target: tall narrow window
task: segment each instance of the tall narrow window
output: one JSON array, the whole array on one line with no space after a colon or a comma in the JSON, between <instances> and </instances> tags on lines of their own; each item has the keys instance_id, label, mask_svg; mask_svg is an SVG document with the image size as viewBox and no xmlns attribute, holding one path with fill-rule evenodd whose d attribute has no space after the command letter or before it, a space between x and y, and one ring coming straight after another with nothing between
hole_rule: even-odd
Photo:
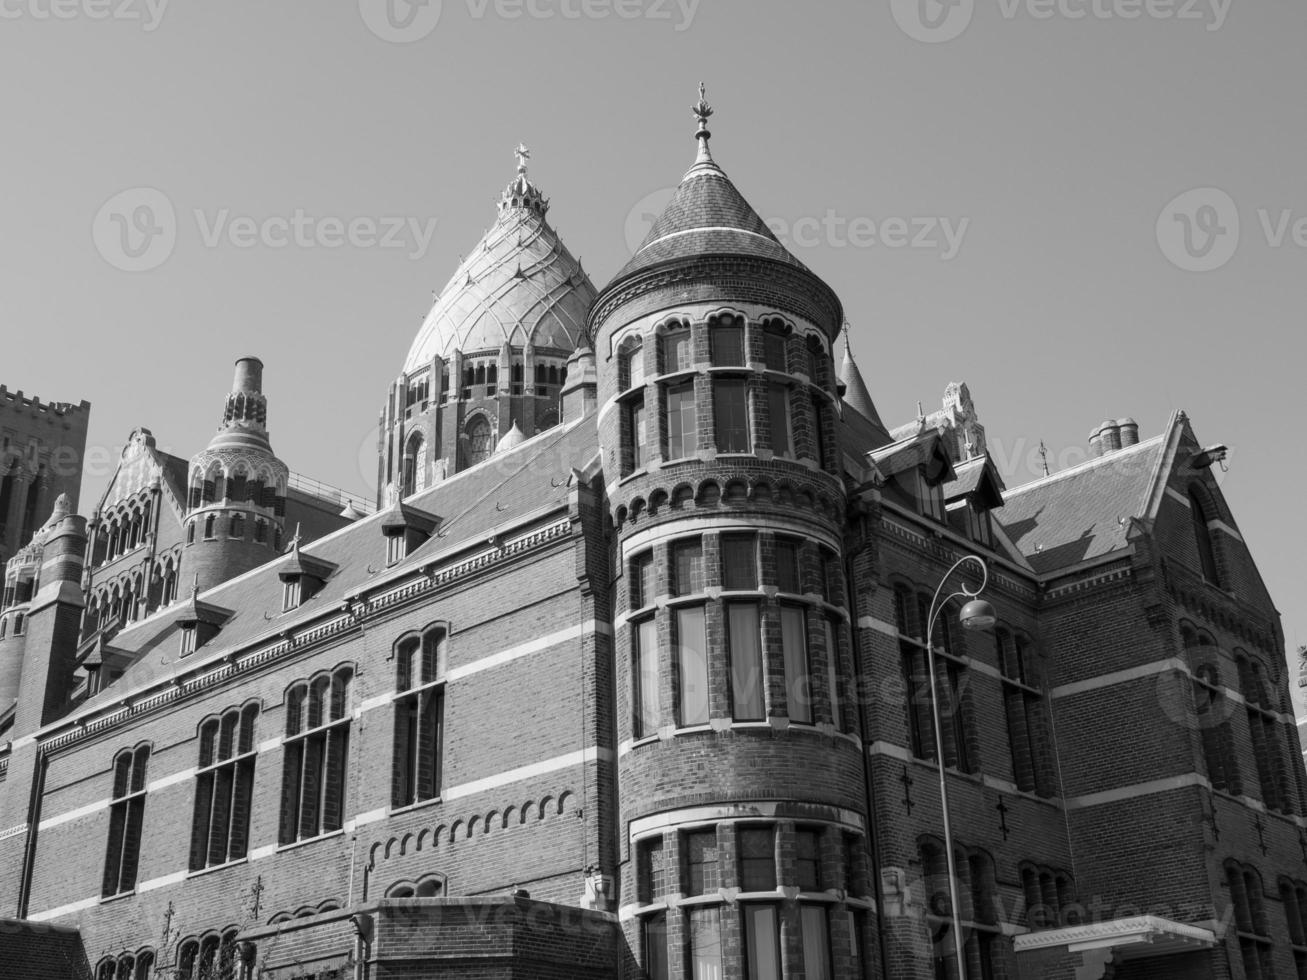
<instances>
[{"instance_id":1,"label":"tall narrow window","mask_svg":"<svg viewBox=\"0 0 1307 980\"><path fill-rule=\"evenodd\" d=\"M779 591L794 594L802 593L797 542L790 539L777 538L775 542L776 582Z\"/></svg>"},{"instance_id":2,"label":"tall narrow window","mask_svg":"<svg viewBox=\"0 0 1307 980\"><path fill-rule=\"evenodd\" d=\"M773 383L768 386L768 409L771 438L771 448L774 455L788 458L792 453L789 390L787 386L779 383Z\"/></svg>"},{"instance_id":3,"label":"tall narrow window","mask_svg":"<svg viewBox=\"0 0 1307 980\"><path fill-rule=\"evenodd\" d=\"M284 845L342 829L345 802L346 766L350 729L350 689L353 670L343 666L331 675L324 674L293 686L288 693L286 705L286 729L279 841Z\"/></svg>"},{"instance_id":4,"label":"tall narrow window","mask_svg":"<svg viewBox=\"0 0 1307 980\"><path fill-rule=\"evenodd\" d=\"M655 570L652 551L647 551L635 556L631 559L630 573L630 608L634 610L652 604L656 596Z\"/></svg>"},{"instance_id":5,"label":"tall narrow window","mask_svg":"<svg viewBox=\"0 0 1307 980\"><path fill-rule=\"evenodd\" d=\"M678 596L692 595L704 589L704 576L702 544L698 538L675 542L672 546L673 595Z\"/></svg>"},{"instance_id":6,"label":"tall narrow window","mask_svg":"<svg viewBox=\"0 0 1307 980\"><path fill-rule=\"evenodd\" d=\"M1261 664L1241 652L1237 657L1241 688L1246 704L1246 710L1254 757L1259 778L1262 801L1269 810L1290 811L1288 772L1282 752L1281 726L1273 705L1269 703Z\"/></svg>"},{"instance_id":7,"label":"tall narrow window","mask_svg":"<svg viewBox=\"0 0 1307 980\"><path fill-rule=\"evenodd\" d=\"M722 946L720 922L720 907L692 908L688 914L690 967L689 980L721 980L723 967Z\"/></svg>"},{"instance_id":8,"label":"tall narrow window","mask_svg":"<svg viewBox=\"0 0 1307 980\"><path fill-rule=\"evenodd\" d=\"M194 871L244 858L248 852L249 825L257 748L255 741L255 725L259 711L258 704L250 704L241 709L230 709L219 718L213 718L202 724L199 735L200 745L191 841L190 870Z\"/></svg>"},{"instance_id":9,"label":"tall narrow window","mask_svg":"<svg viewBox=\"0 0 1307 980\"><path fill-rule=\"evenodd\" d=\"M717 838L715 829L710 828L703 830L697 830L686 834L685 839L687 894L691 896L715 893L721 884L718 868L718 851Z\"/></svg>"},{"instance_id":10,"label":"tall narrow window","mask_svg":"<svg viewBox=\"0 0 1307 980\"><path fill-rule=\"evenodd\" d=\"M705 611L703 606L689 606L676 609L676 634L679 692L678 716L680 726L705 725L709 722L708 673L707 650L705 631Z\"/></svg>"},{"instance_id":11,"label":"tall narrow window","mask_svg":"<svg viewBox=\"0 0 1307 980\"><path fill-rule=\"evenodd\" d=\"M788 372L787 356L787 341L785 335L779 330L769 325L764 331L764 355L765 365L768 370L783 372Z\"/></svg>"},{"instance_id":12,"label":"tall narrow window","mask_svg":"<svg viewBox=\"0 0 1307 980\"><path fill-rule=\"evenodd\" d=\"M805 980L832 980L832 961L827 910L824 905L802 904L800 908L800 920L803 949L804 969Z\"/></svg>"},{"instance_id":13,"label":"tall narrow window","mask_svg":"<svg viewBox=\"0 0 1307 980\"><path fill-rule=\"evenodd\" d=\"M441 790L441 761L443 737L447 632L443 626L432 626L418 636L409 636L400 641L396 650L396 694L394 702L395 719L392 806L401 807L439 797Z\"/></svg>"},{"instance_id":14,"label":"tall narrow window","mask_svg":"<svg viewBox=\"0 0 1307 980\"><path fill-rule=\"evenodd\" d=\"M1249 980L1271 980L1275 975L1273 963L1273 946L1264 905L1264 898L1261 878L1255 870L1231 862L1226 865L1226 877L1234 914L1233 918L1245 974Z\"/></svg>"},{"instance_id":15,"label":"tall narrow window","mask_svg":"<svg viewBox=\"0 0 1307 980\"><path fill-rule=\"evenodd\" d=\"M660 716L658 652L656 621L651 615L633 626L634 659L634 703L633 737L640 738L654 734L659 726Z\"/></svg>"},{"instance_id":16,"label":"tall narrow window","mask_svg":"<svg viewBox=\"0 0 1307 980\"><path fill-rule=\"evenodd\" d=\"M817 461L823 470L829 468L831 464L828 445L828 435L826 431L827 413L825 403L821 396L814 393L810 395L810 401L814 440L814 449Z\"/></svg>"},{"instance_id":17,"label":"tall narrow window","mask_svg":"<svg viewBox=\"0 0 1307 980\"><path fill-rule=\"evenodd\" d=\"M763 664L758 604L751 602L733 602L726 605L728 642L732 687L732 714L736 721L761 721L765 716L763 689Z\"/></svg>"},{"instance_id":18,"label":"tall narrow window","mask_svg":"<svg viewBox=\"0 0 1307 980\"><path fill-rule=\"evenodd\" d=\"M639 841L636 848L637 866L637 901L642 904L649 904L666 891L665 853L661 835Z\"/></svg>"},{"instance_id":19,"label":"tall narrow window","mask_svg":"<svg viewBox=\"0 0 1307 980\"><path fill-rule=\"evenodd\" d=\"M827 673L827 691L829 699L832 722L838 730L843 728L840 694L840 676L839 621L830 616L823 618Z\"/></svg>"},{"instance_id":20,"label":"tall narrow window","mask_svg":"<svg viewBox=\"0 0 1307 980\"><path fill-rule=\"evenodd\" d=\"M1203 503L1201 494L1196 486L1189 489L1189 497L1191 516L1201 571L1204 578L1214 586L1221 587L1222 585L1210 528L1210 517Z\"/></svg>"},{"instance_id":21,"label":"tall narrow window","mask_svg":"<svg viewBox=\"0 0 1307 980\"><path fill-rule=\"evenodd\" d=\"M725 316L712 322L709 326L712 363L716 366L741 366L745 365L744 330L742 321L732 316Z\"/></svg>"},{"instance_id":22,"label":"tall narrow window","mask_svg":"<svg viewBox=\"0 0 1307 980\"><path fill-rule=\"evenodd\" d=\"M135 888L142 840L142 825L146 794L147 771L150 752L149 746L142 745L133 750L125 750L115 758L113 791L110 806L110 829L106 852L102 889L102 896L107 897L131 891Z\"/></svg>"},{"instance_id":23,"label":"tall narrow window","mask_svg":"<svg viewBox=\"0 0 1307 980\"><path fill-rule=\"evenodd\" d=\"M1241 792L1241 782L1237 766L1227 704L1217 665L1213 662L1198 664L1194 669L1192 685L1206 771L1213 788L1236 795Z\"/></svg>"},{"instance_id":24,"label":"tall narrow window","mask_svg":"<svg viewBox=\"0 0 1307 980\"><path fill-rule=\"evenodd\" d=\"M801 891L818 891L822 890L820 843L820 830L801 827L795 831L794 840L796 883Z\"/></svg>"},{"instance_id":25,"label":"tall narrow window","mask_svg":"<svg viewBox=\"0 0 1307 980\"><path fill-rule=\"evenodd\" d=\"M670 965L668 949L667 914L664 910L642 918L642 937L644 952L645 974L649 980L670 980Z\"/></svg>"},{"instance_id":26,"label":"tall narrow window","mask_svg":"<svg viewBox=\"0 0 1307 980\"><path fill-rule=\"evenodd\" d=\"M807 643L807 617L805 608L791 605L781 605L781 638L783 654L788 716L792 721L811 723L813 719L811 674Z\"/></svg>"},{"instance_id":27,"label":"tall narrow window","mask_svg":"<svg viewBox=\"0 0 1307 980\"><path fill-rule=\"evenodd\" d=\"M488 420L483 415L479 415L468 424L466 431L468 466L474 466L488 459L493 449L491 431Z\"/></svg>"},{"instance_id":28,"label":"tall narrow window","mask_svg":"<svg viewBox=\"0 0 1307 980\"><path fill-rule=\"evenodd\" d=\"M643 394L632 398L625 406L627 425L627 443L630 448L630 472L643 468L648 462L645 403Z\"/></svg>"},{"instance_id":29,"label":"tall narrow window","mask_svg":"<svg viewBox=\"0 0 1307 980\"><path fill-rule=\"evenodd\" d=\"M741 379L727 378L717 378L713 385L715 439L718 452L727 453L746 453L750 451L747 403L747 382Z\"/></svg>"},{"instance_id":30,"label":"tall narrow window","mask_svg":"<svg viewBox=\"0 0 1307 980\"><path fill-rule=\"evenodd\" d=\"M1027 641L1004 630L995 633L1000 669L1003 676L1002 687L1014 776L1019 789L1050 797L1056 790L1053 765L1049 755L1049 729L1042 690L1037 685L1034 672L1029 663L1031 648Z\"/></svg>"},{"instance_id":31,"label":"tall narrow window","mask_svg":"<svg viewBox=\"0 0 1307 980\"><path fill-rule=\"evenodd\" d=\"M626 345L620 364L620 379L622 391L642 386L644 381L644 350L642 342L639 338L635 338Z\"/></svg>"},{"instance_id":32,"label":"tall narrow window","mask_svg":"<svg viewBox=\"0 0 1307 980\"><path fill-rule=\"evenodd\" d=\"M745 904L743 910L747 973L749 980L781 980L780 933L776 906L771 904Z\"/></svg>"},{"instance_id":33,"label":"tall narrow window","mask_svg":"<svg viewBox=\"0 0 1307 980\"><path fill-rule=\"evenodd\" d=\"M668 386L665 391L666 405L668 459L673 460L692 455L697 449L697 416L693 382L687 382Z\"/></svg>"}]
</instances>

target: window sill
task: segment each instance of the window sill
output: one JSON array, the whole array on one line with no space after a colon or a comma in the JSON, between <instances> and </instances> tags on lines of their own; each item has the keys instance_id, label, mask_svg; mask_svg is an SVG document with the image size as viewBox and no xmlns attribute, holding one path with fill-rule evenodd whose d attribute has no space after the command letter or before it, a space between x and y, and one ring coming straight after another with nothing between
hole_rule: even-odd
<instances>
[{"instance_id":1,"label":"window sill","mask_svg":"<svg viewBox=\"0 0 1307 980\"><path fill-rule=\"evenodd\" d=\"M248 863L248 854L247 856L231 860L221 864L213 865L201 869L191 870L187 872L187 880L198 878L203 876Z\"/></svg>"},{"instance_id":2,"label":"window sill","mask_svg":"<svg viewBox=\"0 0 1307 980\"><path fill-rule=\"evenodd\" d=\"M343 837L345 833L344 827L337 830L331 831L311 838L307 838L286 844L278 844L276 851L278 853L282 853L304 847L335 837Z\"/></svg>"},{"instance_id":3,"label":"window sill","mask_svg":"<svg viewBox=\"0 0 1307 980\"><path fill-rule=\"evenodd\" d=\"M135 897L137 892L134 887L132 890L122 892L109 896L102 896L99 900L99 905L105 905Z\"/></svg>"},{"instance_id":4,"label":"window sill","mask_svg":"<svg viewBox=\"0 0 1307 980\"><path fill-rule=\"evenodd\" d=\"M439 804L443 801L443 796L436 796L431 798L408 804L398 807L392 807L388 809L388 816L398 816L403 815Z\"/></svg>"}]
</instances>

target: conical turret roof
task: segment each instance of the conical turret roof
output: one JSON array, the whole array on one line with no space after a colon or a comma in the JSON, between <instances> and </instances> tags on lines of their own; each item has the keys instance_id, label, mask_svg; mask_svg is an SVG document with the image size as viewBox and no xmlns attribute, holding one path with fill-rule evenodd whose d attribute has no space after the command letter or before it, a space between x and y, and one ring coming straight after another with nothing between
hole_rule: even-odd
<instances>
[{"instance_id":1,"label":"conical turret roof","mask_svg":"<svg viewBox=\"0 0 1307 980\"><path fill-rule=\"evenodd\" d=\"M844 354L839 373L839 379L845 390L842 396L844 403L858 412L869 420L884 428L869 390L853 358L846 328Z\"/></svg>"}]
</instances>

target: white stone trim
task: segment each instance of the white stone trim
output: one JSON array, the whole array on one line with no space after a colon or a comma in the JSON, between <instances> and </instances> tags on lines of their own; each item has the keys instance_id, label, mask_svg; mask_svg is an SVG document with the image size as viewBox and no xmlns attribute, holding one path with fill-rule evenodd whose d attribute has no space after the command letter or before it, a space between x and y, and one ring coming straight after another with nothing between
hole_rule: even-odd
<instances>
[{"instance_id":1,"label":"white stone trim","mask_svg":"<svg viewBox=\"0 0 1307 980\"><path fill-rule=\"evenodd\" d=\"M103 799L46 819L39 822L38 827L39 831L47 830L69 822L83 818L108 808L110 804L109 799Z\"/></svg>"},{"instance_id":2,"label":"white stone trim","mask_svg":"<svg viewBox=\"0 0 1307 980\"><path fill-rule=\"evenodd\" d=\"M595 746L524 766L495 775L446 789L441 795L442 800L449 801L473 795L526 779L568 768L601 760L608 761L612 758L611 750Z\"/></svg>"},{"instance_id":3,"label":"white stone trim","mask_svg":"<svg viewBox=\"0 0 1307 980\"><path fill-rule=\"evenodd\" d=\"M1244 540L1239 532L1229 525L1218 519L1214 519L1208 522L1209 529L1219 530L1240 543Z\"/></svg>"},{"instance_id":4,"label":"white stone trim","mask_svg":"<svg viewBox=\"0 0 1307 980\"><path fill-rule=\"evenodd\" d=\"M1189 671L1186 663L1177 657L1165 659L1055 687L1050 692L1050 696L1055 699L1075 695L1172 671L1176 671L1188 675Z\"/></svg>"},{"instance_id":5,"label":"white stone trim","mask_svg":"<svg viewBox=\"0 0 1307 980\"><path fill-rule=\"evenodd\" d=\"M187 878L188 872L184 870L155 878L141 883L137 887L137 892L142 893L160 888L182 883Z\"/></svg>"},{"instance_id":6,"label":"white stone trim","mask_svg":"<svg viewBox=\"0 0 1307 980\"><path fill-rule=\"evenodd\" d=\"M29 824L25 822L0 832L0 841L6 840L13 837L18 836L24 833L28 830Z\"/></svg>"},{"instance_id":7,"label":"white stone trim","mask_svg":"<svg viewBox=\"0 0 1307 980\"><path fill-rule=\"evenodd\" d=\"M27 917L32 921L46 921L56 918L77 913L96 906L99 902L99 898L92 897L40 912L31 914Z\"/></svg>"},{"instance_id":8,"label":"white stone trim","mask_svg":"<svg viewBox=\"0 0 1307 980\"><path fill-rule=\"evenodd\" d=\"M1177 776L1163 778L1074 797L1067 798L1064 804L1066 809L1080 809L1123 801L1160 793L1172 792L1191 787L1210 788L1210 782L1198 773L1188 773Z\"/></svg>"},{"instance_id":9,"label":"white stone trim","mask_svg":"<svg viewBox=\"0 0 1307 980\"><path fill-rule=\"evenodd\" d=\"M879 632L896 640L900 638L900 635L896 625L885 622L869 615L859 617L856 624L859 629L869 629Z\"/></svg>"},{"instance_id":10,"label":"white stone trim","mask_svg":"<svg viewBox=\"0 0 1307 980\"><path fill-rule=\"evenodd\" d=\"M1026 933L1014 938L1014 948L1017 953L1033 950L1066 946L1068 953L1140 944L1158 947L1154 955L1178 952L1177 946L1191 948L1216 946L1217 938L1211 930L1159 917L1147 915L1143 916Z\"/></svg>"},{"instance_id":11,"label":"white stone trim","mask_svg":"<svg viewBox=\"0 0 1307 980\"><path fill-rule=\"evenodd\" d=\"M628 827L629 840L634 840L660 830L697 824L747 821L761 819L787 819L782 811L793 809L796 805L790 802L752 801L745 803L695 807L664 812L633 820ZM819 808L828 811L830 816L814 816L806 812L803 821L827 823L865 832L865 822L862 815L854 811L831 805L817 804L803 807L810 812Z\"/></svg>"}]
</instances>

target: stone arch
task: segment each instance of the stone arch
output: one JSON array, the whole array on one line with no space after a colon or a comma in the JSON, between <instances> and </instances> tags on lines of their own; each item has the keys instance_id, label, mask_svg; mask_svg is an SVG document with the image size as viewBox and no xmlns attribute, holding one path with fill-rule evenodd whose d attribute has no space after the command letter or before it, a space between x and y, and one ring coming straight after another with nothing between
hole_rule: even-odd
<instances>
[{"instance_id":1,"label":"stone arch","mask_svg":"<svg viewBox=\"0 0 1307 980\"><path fill-rule=\"evenodd\" d=\"M535 806L535 801L530 799L525 801L521 808L519 820L519 824L525 824L530 813Z\"/></svg>"},{"instance_id":2,"label":"stone arch","mask_svg":"<svg viewBox=\"0 0 1307 980\"><path fill-rule=\"evenodd\" d=\"M721 488L715 479L708 478L701 482L697 491L695 501L699 506L714 507L721 501Z\"/></svg>"},{"instance_id":3,"label":"stone arch","mask_svg":"<svg viewBox=\"0 0 1307 980\"><path fill-rule=\"evenodd\" d=\"M557 806L557 814L563 815L566 804L574 798L574 794L565 790L559 796Z\"/></svg>"},{"instance_id":4,"label":"stone arch","mask_svg":"<svg viewBox=\"0 0 1307 980\"><path fill-rule=\"evenodd\" d=\"M512 805L508 805L503 811L502 820L502 828L508 828L513 817L517 811L516 807Z\"/></svg>"},{"instance_id":5,"label":"stone arch","mask_svg":"<svg viewBox=\"0 0 1307 980\"><path fill-rule=\"evenodd\" d=\"M554 801L554 797L547 795L541 799L538 810L537 820L543 820L547 814L550 806Z\"/></svg>"},{"instance_id":6,"label":"stone arch","mask_svg":"<svg viewBox=\"0 0 1307 980\"><path fill-rule=\"evenodd\" d=\"M451 845L456 842L464 826L464 821L460 819L453 822L450 826L448 841Z\"/></svg>"},{"instance_id":7,"label":"stone arch","mask_svg":"<svg viewBox=\"0 0 1307 980\"><path fill-rule=\"evenodd\" d=\"M498 810L492 810L485 816L484 823L483 835L488 834L492 828L496 820L500 815Z\"/></svg>"}]
</instances>

